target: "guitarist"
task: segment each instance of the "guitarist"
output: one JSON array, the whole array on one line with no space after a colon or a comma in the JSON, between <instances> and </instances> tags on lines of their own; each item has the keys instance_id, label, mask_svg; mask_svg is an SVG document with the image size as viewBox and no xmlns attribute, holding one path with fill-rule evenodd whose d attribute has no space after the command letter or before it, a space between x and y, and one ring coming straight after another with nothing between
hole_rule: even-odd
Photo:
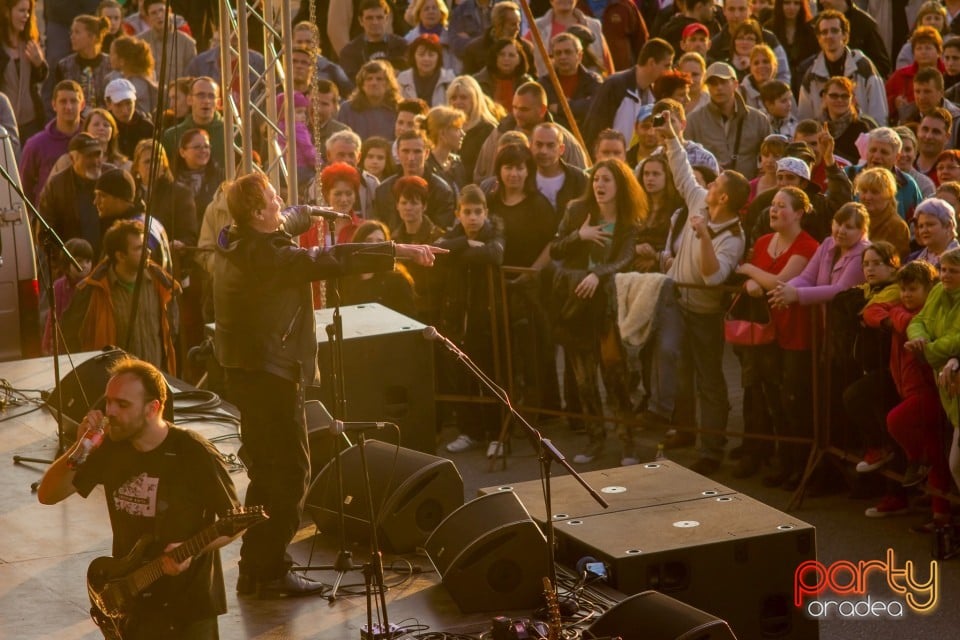
<instances>
[{"instance_id":1,"label":"guitarist","mask_svg":"<svg viewBox=\"0 0 960 640\"><path fill-rule=\"evenodd\" d=\"M144 556L146 561L174 548L239 504L236 490L216 448L196 433L173 426L161 418L168 391L163 375L152 364L126 357L112 365L105 393L105 412L108 419L103 443L75 470L68 461L76 446L58 459L46 472L37 490L40 503L54 505L76 492L86 498L98 483L104 486L113 534L113 558L124 558L145 534L157 540ZM122 639L214 639L218 637L217 617L227 610L219 552L200 554L179 564L165 554L161 559L162 576L143 592L122 631ZM78 440L90 425L96 425L103 419L103 412L93 408L78 427ZM214 539L204 551L213 551L231 540L225 537Z\"/></svg>"}]
</instances>

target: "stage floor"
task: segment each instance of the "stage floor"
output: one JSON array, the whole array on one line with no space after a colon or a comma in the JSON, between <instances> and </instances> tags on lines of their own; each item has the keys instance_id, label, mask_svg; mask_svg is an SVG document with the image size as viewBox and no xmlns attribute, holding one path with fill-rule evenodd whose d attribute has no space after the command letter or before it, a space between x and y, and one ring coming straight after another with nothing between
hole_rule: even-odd
<instances>
[{"instance_id":1,"label":"stage floor","mask_svg":"<svg viewBox=\"0 0 960 640\"><path fill-rule=\"evenodd\" d=\"M89 639L101 637L89 618L84 579L88 563L95 557L110 554L110 530L101 489L85 500L76 495L54 507L41 506L29 486L42 476L42 464L0 464L0 639ZM225 570L229 612L220 618L221 638L283 638L337 640L356 640L365 621L365 599L356 593L363 576L357 571L345 576L342 597L332 604L320 598L263 601L237 598L233 590L237 576L238 542L221 550ZM922 521L926 513L882 520L864 518L863 510L874 502L850 499L843 495L808 500L793 515L816 526L820 562L884 559L888 548L895 549L898 565L912 559L923 578L930 561L928 538L907 532L908 525ZM415 630L478 635L489 630L491 614L463 615L439 581L426 556L414 554L403 556L386 556L389 622ZM960 591L960 558L940 564L939 607L929 616L909 613L903 621L844 620L836 616L820 624L820 637L843 640L954 637L960 621L960 609L955 604ZM0 413L0 453L10 461L13 455L47 457L56 454L56 421L45 409L8 404ZM505 469L488 470L488 462L481 449L451 456L464 480L466 500L476 497L478 489L536 479L538 471L536 457L525 439L516 436ZM51 358L0 364L0 377L17 390L50 390L55 385ZM725 464L715 481L783 510L790 498L786 492L763 488L758 479L736 480L730 476L731 464ZM224 455L234 455L239 447L235 426L205 420L187 425L211 439ZM560 423L544 429L563 452L572 458L583 440ZM316 528L306 520L291 551L297 562L308 562ZM336 553L336 540L324 536L314 550L313 564L331 563ZM615 440L611 435L607 453L585 468L593 471L616 464ZM694 450L671 454L671 459L687 464L694 459ZM364 543L350 546L358 563L367 555ZM232 475L242 495L246 485L246 475L240 470ZM740 430L739 409L731 414L731 431ZM335 574L316 572L311 576L331 583ZM739 394L732 383L731 404L739 406ZM736 381L736 365L728 368L728 380ZM73 368L64 357L61 364L64 374ZM651 453L659 435L648 435ZM443 430L442 441L455 435L450 428ZM420 570L409 576L407 562ZM74 356L75 363L90 355ZM5 400L16 397L4 392Z\"/></svg>"}]
</instances>

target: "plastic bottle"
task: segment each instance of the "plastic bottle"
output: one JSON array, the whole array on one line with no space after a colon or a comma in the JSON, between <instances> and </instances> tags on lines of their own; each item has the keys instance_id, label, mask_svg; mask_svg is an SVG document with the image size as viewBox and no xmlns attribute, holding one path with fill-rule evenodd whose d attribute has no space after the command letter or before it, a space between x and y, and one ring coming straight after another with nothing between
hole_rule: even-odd
<instances>
[{"instance_id":1,"label":"plastic bottle","mask_svg":"<svg viewBox=\"0 0 960 640\"><path fill-rule=\"evenodd\" d=\"M108 419L105 415L98 424L90 426L83 435L79 444L69 458L68 464L71 469L76 469L84 463L90 454L102 444L105 433L105 429L108 423Z\"/></svg>"}]
</instances>

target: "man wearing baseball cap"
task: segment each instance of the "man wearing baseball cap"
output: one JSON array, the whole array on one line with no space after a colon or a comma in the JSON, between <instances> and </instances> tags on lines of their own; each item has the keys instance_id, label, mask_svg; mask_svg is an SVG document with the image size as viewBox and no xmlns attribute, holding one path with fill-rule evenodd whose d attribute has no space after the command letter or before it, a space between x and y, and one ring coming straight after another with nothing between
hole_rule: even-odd
<instances>
[{"instance_id":1,"label":"man wearing baseball cap","mask_svg":"<svg viewBox=\"0 0 960 640\"><path fill-rule=\"evenodd\" d=\"M68 144L68 152L71 163L70 167L52 175L41 192L38 203L38 210L60 237L66 239L78 237L88 241L94 249L94 256L99 254L102 235L94 200L94 185L101 173L104 154L102 143L87 132L82 132L75 135Z\"/></svg>"},{"instance_id":2,"label":"man wearing baseball cap","mask_svg":"<svg viewBox=\"0 0 960 640\"><path fill-rule=\"evenodd\" d=\"M713 154L723 168L734 169L750 179L757 175L757 160L763 139L771 133L769 121L765 114L747 105L737 90L738 84L736 73L732 66L723 62L715 62L708 67L705 76L710 101L707 105L692 112L688 117L686 132L688 138L697 141Z\"/></svg>"},{"instance_id":3,"label":"man wearing baseball cap","mask_svg":"<svg viewBox=\"0 0 960 640\"><path fill-rule=\"evenodd\" d=\"M117 122L119 150L125 155L132 158L137 144L140 140L151 138L153 134L153 124L150 117L137 108L137 94L134 86L129 80L122 78L116 78L108 83L104 92L106 106Z\"/></svg>"},{"instance_id":4,"label":"man wearing baseball cap","mask_svg":"<svg viewBox=\"0 0 960 640\"><path fill-rule=\"evenodd\" d=\"M710 33L707 27L701 23L696 22L688 25L683 29L680 42L680 49L684 52L697 52L706 59L711 44Z\"/></svg>"}]
</instances>

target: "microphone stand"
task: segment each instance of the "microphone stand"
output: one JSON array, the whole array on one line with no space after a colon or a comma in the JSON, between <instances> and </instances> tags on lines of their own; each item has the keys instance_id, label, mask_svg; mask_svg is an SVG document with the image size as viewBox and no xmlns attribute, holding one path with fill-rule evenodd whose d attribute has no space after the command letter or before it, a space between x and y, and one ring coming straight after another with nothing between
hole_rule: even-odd
<instances>
[{"instance_id":1,"label":"microphone stand","mask_svg":"<svg viewBox=\"0 0 960 640\"><path fill-rule=\"evenodd\" d=\"M361 570L364 574L367 603L367 628L373 638L373 609L370 591L375 588L378 592L378 619L383 621L383 629L390 630L387 615L383 564L377 532L377 523L365 447L365 438L361 429L358 441L362 475L367 496L368 513L370 525L370 561L358 567L352 562L352 553L346 549L346 537L341 449L341 438L336 438L334 449L334 463L336 471L338 495L337 510L339 529L339 549L333 565L297 567L298 571L325 570L335 570L337 575L331 591L327 598L330 603L336 600L338 591L344 575L351 571ZM332 285L327 297L332 297L334 310L331 324L325 328L331 348L330 361L331 393L333 400L334 429L341 430L346 423L342 422L346 414L346 396L343 351L343 328L339 290L339 277L327 281ZM336 246L336 224L330 224L330 247ZM311 494L320 478L319 473L307 491L307 495Z\"/></svg>"},{"instance_id":2,"label":"microphone stand","mask_svg":"<svg viewBox=\"0 0 960 640\"><path fill-rule=\"evenodd\" d=\"M43 250L46 268L45 289L49 304L49 311L51 315L53 342L53 367L57 394L56 411L58 446L55 458L59 458L68 448L63 421L63 388L59 361L61 333L54 291L51 250L59 250L67 260L71 264L80 272L80 265L66 247L64 242L27 197L17 181L13 179L1 162L0 164L0 175L21 199L24 205L41 227L40 236L44 243ZM54 460L14 455L13 460L14 464L25 463L52 464ZM30 485L33 492L37 490L40 482L35 482Z\"/></svg>"},{"instance_id":3,"label":"microphone stand","mask_svg":"<svg viewBox=\"0 0 960 640\"><path fill-rule=\"evenodd\" d=\"M524 428L534 447L538 450L541 478L544 489L544 499L546 528L547 532L549 577L554 589L556 589L555 529L553 520L551 486L551 465L555 461L566 469L569 473L604 510L610 506L597 491L572 467L563 454L550 439L546 438L535 428L515 409L507 392L493 381L466 353L432 327L428 327L424 331L424 336L430 340L437 340L452 353L500 400L510 413Z\"/></svg>"}]
</instances>

